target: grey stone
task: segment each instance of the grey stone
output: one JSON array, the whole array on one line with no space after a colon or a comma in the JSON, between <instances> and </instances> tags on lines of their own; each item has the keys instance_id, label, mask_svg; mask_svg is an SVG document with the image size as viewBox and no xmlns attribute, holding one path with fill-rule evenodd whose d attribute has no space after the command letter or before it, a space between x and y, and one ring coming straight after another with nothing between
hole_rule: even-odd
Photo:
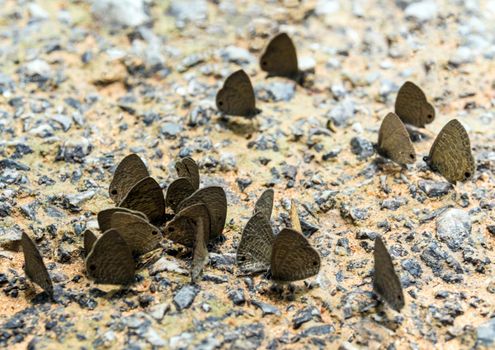
<instances>
[{"instance_id":1,"label":"grey stone","mask_svg":"<svg viewBox=\"0 0 495 350\"><path fill-rule=\"evenodd\" d=\"M219 161L220 165L220 169L223 171L232 171L237 169L237 164L235 155L232 153L221 153L220 159Z\"/></svg>"},{"instance_id":2,"label":"grey stone","mask_svg":"<svg viewBox=\"0 0 495 350\"><path fill-rule=\"evenodd\" d=\"M93 198L97 191L93 190L89 190L87 191L70 195L66 195L65 197L69 204L73 206L77 207L83 203Z\"/></svg>"},{"instance_id":3,"label":"grey stone","mask_svg":"<svg viewBox=\"0 0 495 350\"><path fill-rule=\"evenodd\" d=\"M162 304L153 305L149 310L149 315L158 321L161 321L165 315L170 309L170 304L166 303L160 303Z\"/></svg>"},{"instance_id":4,"label":"grey stone","mask_svg":"<svg viewBox=\"0 0 495 350\"><path fill-rule=\"evenodd\" d=\"M69 117L65 115L61 114L55 114L55 115L51 117L51 119L61 125L64 131L66 132L71 128L72 124L72 119Z\"/></svg>"},{"instance_id":5,"label":"grey stone","mask_svg":"<svg viewBox=\"0 0 495 350\"><path fill-rule=\"evenodd\" d=\"M264 83L256 86L256 97L263 101L268 102L290 101L294 97L295 93L296 86L294 82L290 81L274 81L276 82Z\"/></svg>"},{"instance_id":6,"label":"grey stone","mask_svg":"<svg viewBox=\"0 0 495 350\"><path fill-rule=\"evenodd\" d=\"M491 318L490 320L484 323L477 327L476 331L477 333L477 342L481 345L490 346L488 345L493 345L495 342L495 318Z\"/></svg>"},{"instance_id":7,"label":"grey stone","mask_svg":"<svg viewBox=\"0 0 495 350\"><path fill-rule=\"evenodd\" d=\"M161 134L165 136L165 138L170 139L175 139L178 134L182 132L182 126L176 123L168 122L164 122L161 126L160 130Z\"/></svg>"},{"instance_id":8,"label":"grey stone","mask_svg":"<svg viewBox=\"0 0 495 350\"><path fill-rule=\"evenodd\" d=\"M385 209L394 210L394 211L398 209L403 205L407 204L408 202L407 198L403 197L396 197L396 198L384 200L381 204L381 209Z\"/></svg>"},{"instance_id":9,"label":"grey stone","mask_svg":"<svg viewBox=\"0 0 495 350\"><path fill-rule=\"evenodd\" d=\"M466 238L470 235L472 224L470 216L464 210L453 208L445 211L438 217L436 225L437 234L440 240L445 242L452 251L459 251L462 247Z\"/></svg>"},{"instance_id":10,"label":"grey stone","mask_svg":"<svg viewBox=\"0 0 495 350\"><path fill-rule=\"evenodd\" d=\"M315 9L315 13L319 16L324 16L329 15L335 13L340 10L340 5L338 0L319 0L316 5Z\"/></svg>"},{"instance_id":11,"label":"grey stone","mask_svg":"<svg viewBox=\"0 0 495 350\"><path fill-rule=\"evenodd\" d=\"M253 55L247 50L243 48L231 45L226 48L222 50L221 55L222 58L227 61L233 62L238 64L249 63L255 61L255 59Z\"/></svg>"},{"instance_id":12,"label":"grey stone","mask_svg":"<svg viewBox=\"0 0 495 350\"><path fill-rule=\"evenodd\" d=\"M262 315L263 317L267 315L281 315L281 313L278 308L272 305L256 300L251 300L251 304L252 304L258 308L262 311Z\"/></svg>"},{"instance_id":13,"label":"grey stone","mask_svg":"<svg viewBox=\"0 0 495 350\"><path fill-rule=\"evenodd\" d=\"M353 137L351 140L351 150L353 154L357 155L359 159L364 159L368 158L374 154L375 152L374 148L372 143L366 139L359 137Z\"/></svg>"},{"instance_id":14,"label":"grey stone","mask_svg":"<svg viewBox=\"0 0 495 350\"><path fill-rule=\"evenodd\" d=\"M411 18L418 22L426 22L435 19L437 16L438 11L438 7L435 1L429 0L422 0L424 1L415 2L407 6L404 11L406 18Z\"/></svg>"},{"instance_id":15,"label":"grey stone","mask_svg":"<svg viewBox=\"0 0 495 350\"><path fill-rule=\"evenodd\" d=\"M151 327L149 327L145 333L143 335L144 339L153 346L158 347L163 347L168 344L167 343L164 339L160 337L158 333Z\"/></svg>"},{"instance_id":16,"label":"grey stone","mask_svg":"<svg viewBox=\"0 0 495 350\"><path fill-rule=\"evenodd\" d=\"M308 306L303 309L298 311L294 317L292 321L294 330L295 329L297 329L301 327L301 325L314 319L321 321L321 314L319 310L315 307L313 306Z\"/></svg>"},{"instance_id":17,"label":"grey stone","mask_svg":"<svg viewBox=\"0 0 495 350\"><path fill-rule=\"evenodd\" d=\"M178 310L180 311L184 309L189 308L192 304L195 298L198 293L198 289L195 286L191 285L185 285L176 293L173 299L174 302Z\"/></svg>"},{"instance_id":18,"label":"grey stone","mask_svg":"<svg viewBox=\"0 0 495 350\"><path fill-rule=\"evenodd\" d=\"M239 288L238 289L232 290L228 292L228 296L231 301L232 301L234 305L240 305L244 304L246 300L245 298L243 289Z\"/></svg>"},{"instance_id":19,"label":"grey stone","mask_svg":"<svg viewBox=\"0 0 495 350\"><path fill-rule=\"evenodd\" d=\"M346 98L339 103L326 113L326 118L332 121L336 127L341 127L350 125L351 121L355 114L356 110L356 106L352 99Z\"/></svg>"},{"instance_id":20,"label":"grey stone","mask_svg":"<svg viewBox=\"0 0 495 350\"><path fill-rule=\"evenodd\" d=\"M20 241L22 236L22 231L19 226L15 225L11 227L0 227L0 246L4 248L11 249L16 247Z\"/></svg>"},{"instance_id":21,"label":"grey stone","mask_svg":"<svg viewBox=\"0 0 495 350\"><path fill-rule=\"evenodd\" d=\"M453 188L452 184L451 184L447 182L439 182L428 180L420 180L418 183L419 188L429 197L440 197L447 194Z\"/></svg>"},{"instance_id":22,"label":"grey stone","mask_svg":"<svg viewBox=\"0 0 495 350\"><path fill-rule=\"evenodd\" d=\"M172 16L178 21L194 21L203 20L207 18L208 10L206 0L172 0L168 9L168 13Z\"/></svg>"},{"instance_id":23,"label":"grey stone","mask_svg":"<svg viewBox=\"0 0 495 350\"><path fill-rule=\"evenodd\" d=\"M145 0L94 0L92 3L92 13L98 18L109 24L116 25L134 27L144 24L149 19L145 12Z\"/></svg>"}]
</instances>

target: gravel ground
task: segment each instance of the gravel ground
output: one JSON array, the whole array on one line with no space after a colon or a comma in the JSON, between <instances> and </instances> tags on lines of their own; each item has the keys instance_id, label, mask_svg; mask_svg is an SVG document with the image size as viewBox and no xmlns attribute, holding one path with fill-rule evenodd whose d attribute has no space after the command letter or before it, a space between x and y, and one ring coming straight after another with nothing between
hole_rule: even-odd
<instances>
[{"instance_id":1,"label":"gravel ground","mask_svg":"<svg viewBox=\"0 0 495 350\"><path fill-rule=\"evenodd\" d=\"M495 282L493 271L495 229L494 128L495 108L495 0L464 1L404 0L234 1L179 0L5 1L1 2L0 63L0 345L10 349L101 348L241 349L270 348L413 349L495 347ZM127 153L138 153L164 189L177 177L173 166L178 157L192 156L200 166L202 185L221 185L227 193L228 215L223 239L213 244L202 281L189 285L190 253L168 241L148 266L137 273L136 282L127 288L94 284L85 276L81 234L87 227L97 231L96 212L113 205L107 193L115 166ZM323 258L319 276L297 283L294 299L270 292L271 282L263 276L239 277L235 266L235 251L257 197L267 186L275 188L274 227L278 230L287 222L290 199L298 201L303 230ZM393 109L397 90L408 79L420 85L436 109L436 120L421 131L425 137L415 144L418 161L405 169L382 160L374 151L381 119ZM468 130L477 167L473 180L454 186L430 171L423 160L442 125L456 117ZM279 32L289 33L297 48L300 68L313 72L304 87L284 78L269 78L260 70L258 60L270 37ZM389 249L404 290L406 305L400 314L379 302L372 292L373 240L379 233ZM215 108L215 96L227 76L242 67L250 76L261 112L252 120L236 117L224 118ZM26 279L18 242L23 231L36 240L54 283L54 302Z\"/></svg>"}]
</instances>

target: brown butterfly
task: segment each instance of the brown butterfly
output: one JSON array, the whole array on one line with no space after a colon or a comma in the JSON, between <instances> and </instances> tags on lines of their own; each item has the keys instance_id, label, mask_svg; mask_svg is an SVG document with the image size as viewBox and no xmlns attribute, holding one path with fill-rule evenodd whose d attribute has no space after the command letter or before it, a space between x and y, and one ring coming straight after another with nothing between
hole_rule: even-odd
<instances>
[{"instance_id":1,"label":"brown butterfly","mask_svg":"<svg viewBox=\"0 0 495 350\"><path fill-rule=\"evenodd\" d=\"M410 164L415 162L416 158L416 154L408 133L404 125L398 116L394 113L389 113L384 119L381 125L379 132L377 150L380 155L390 159L399 164Z\"/></svg>"},{"instance_id":2,"label":"brown butterfly","mask_svg":"<svg viewBox=\"0 0 495 350\"><path fill-rule=\"evenodd\" d=\"M23 232L22 234L21 241L24 257L25 262L24 267L25 272L28 278L38 285L49 295L53 295L53 288L52 281L41 256L36 246L27 234Z\"/></svg>"},{"instance_id":3,"label":"brown butterfly","mask_svg":"<svg viewBox=\"0 0 495 350\"><path fill-rule=\"evenodd\" d=\"M290 37L285 33L281 33L272 38L261 57L260 62L260 66L262 70L267 72L269 77L276 76L286 77L297 81L301 79L301 74L299 70L297 56L295 47Z\"/></svg>"},{"instance_id":4,"label":"brown butterfly","mask_svg":"<svg viewBox=\"0 0 495 350\"><path fill-rule=\"evenodd\" d=\"M264 191L260 196L256 202L254 211L253 215L257 213L258 212L262 212L268 220L270 220L273 208L274 194L274 193L273 189L269 188Z\"/></svg>"},{"instance_id":5,"label":"brown butterfly","mask_svg":"<svg viewBox=\"0 0 495 350\"><path fill-rule=\"evenodd\" d=\"M139 255L141 255L149 252L156 248L160 243L162 237L159 229L151 224L145 219L131 213L117 212L112 215L111 223L111 227L117 230L121 236L126 242L132 253Z\"/></svg>"},{"instance_id":6,"label":"brown butterfly","mask_svg":"<svg viewBox=\"0 0 495 350\"><path fill-rule=\"evenodd\" d=\"M83 243L85 252L85 256L88 256L94 244L97 240L97 237L91 230L87 229L83 232Z\"/></svg>"},{"instance_id":7,"label":"brown butterfly","mask_svg":"<svg viewBox=\"0 0 495 350\"><path fill-rule=\"evenodd\" d=\"M453 119L444 126L436 138L429 152L429 156L424 159L429 165L432 170L437 171L450 182L454 183L458 181L465 181L473 177L475 170L475 161L471 151L470 138L463 126L458 120Z\"/></svg>"},{"instance_id":8,"label":"brown butterfly","mask_svg":"<svg viewBox=\"0 0 495 350\"><path fill-rule=\"evenodd\" d=\"M135 184L127 194L125 198L120 202L119 206L144 213L151 223L158 225L162 224L165 220L165 199L160 185L152 177L147 177Z\"/></svg>"},{"instance_id":9,"label":"brown butterfly","mask_svg":"<svg viewBox=\"0 0 495 350\"><path fill-rule=\"evenodd\" d=\"M179 177L187 178L190 182L194 189L195 190L199 189L200 181L199 168L197 164L193 159L189 157L185 157L175 163L175 168Z\"/></svg>"},{"instance_id":10,"label":"brown butterfly","mask_svg":"<svg viewBox=\"0 0 495 350\"><path fill-rule=\"evenodd\" d=\"M403 291L399 278L396 273L390 256L380 236L377 236L375 240L374 253L374 271L373 288L375 292L381 297L396 311L400 311L405 305Z\"/></svg>"},{"instance_id":11,"label":"brown butterfly","mask_svg":"<svg viewBox=\"0 0 495 350\"><path fill-rule=\"evenodd\" d=\"M172 220L167 223L165 230L167 237L173 241L184 245L188 247L193 247L193 257L191 273L192 282L196 282L208 260L208 256L207 243L210 238L210 214L205 204L195 204L181 210Z\"/></svg>"},{"instance_id":12,"label":"brown butterfly","mask_svg":"<svg viewBox=\"0 0 495 350\"><path fill-rule=\"evenodd\" d=\"M110 198L116 203L120 203L134 185L141 180L149 176L147 168L139 156L135 154L130 154L123 159L116 168L113 179L109 187L109 192Z\"/></svg>"},{"instance_id":13,"label":"brown butterfly","mask_svg":"<svg viewBox=\"0 0 495 350\"><path fill-rule=\"evenodd\" d=\"M184 199L188 197L194 193L195 189L188 178L184 177L180 177L172 182L167 189L166 195L165 199L166 207L170 207L175 213L179 205Z\"/></svg>"},{"instance_id":14,"label":"brown butterfly","mask_svg":"<svg viewBox=\"0 0 495 350\"><path fill-rule=\"evenodd\" d=\"M431 123L435 118L435 108L428 102L424 93L418 86L407 80L398 91L395 103L395 112L404 123L413 125L417 127L423 127L427 124Z\"/></svg>"},{"instance_id":15,"label":"brown butterfly","mask_svg":"<svg viewBox=\"0 0 495 350\"><path fill-rule=\"evenodd\" d=\"M225 191L220 186L209 186L196 191L190 196L182 201L179 205L177 209L179 211L195 204L205 204L208 209L210 216L210 223L211 227L210 234L210 238L213 239L221 235L225 225L227 210L227 203Z\"/></svg>"},{"instance_id":16,"label":"brown butterfly","mask_svg":"<svg viewBox=\"0 0 495 350\"><path fill-rule=\"evenodd\" d=\"M146 220L148 220L148 219L145 214L141 213L141 212L122 207L112 207L100 211L97 215L97 219L99 227L102 233L103 232L104 232L111 228L111 219L114 213L119 212L124 212L140 216L141 217Z\"/></svg>"},{"instance_id":17,"label":"brown butterfly","mask_svg":"<svg viewBox=\"0 0 495 350\"><path fill-rule=\"evenodd\" d=\"M96 283L111 284L128 284L133 282L135 271L135 264L129 247L116 229L110 229L103 234L93 245L91 251L86 259L86 270L89 277L95 280Z\"/></svg>"},{"instance_id":18,"label":"brown butterfly","mask_svg":"<svg viewBox=\"0 0 495 350\"><path fill-rule=\"evenodd\" d=\"M260 112L255 105L255 97L253 87L248 75L242 70L238 70L232 74L226 79L222 88L218 92L216 98L216 103L218 110L228 115L241 116L250 118L253 117Z\"/></svg>"},{"instance_id":19,"label":"brown butterfly","mask_svg":"<svg viewBox=\"0 0 495 350\"><path fill-rule=\"evenodd\" d=\"M289 282L304 279L316 275L319 271L321 262L318 252L312 247L307 239L299 232L293 229L285 228L276 236L273 236L273 232L269 222L265 215L261 212L256 212L248 222L245 227L237 250L236 259L237 264L242 273L252 273L264 271L270 269L272 279L277 282ZM297 226L297 223L292 223Z\"/></svg>"}]
</instances>

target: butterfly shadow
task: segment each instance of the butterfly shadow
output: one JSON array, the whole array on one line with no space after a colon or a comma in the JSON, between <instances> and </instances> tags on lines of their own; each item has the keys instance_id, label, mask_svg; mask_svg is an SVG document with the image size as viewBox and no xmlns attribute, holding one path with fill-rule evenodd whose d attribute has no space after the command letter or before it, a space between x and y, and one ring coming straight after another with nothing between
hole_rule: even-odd
<instances>
[{"instance_id":1,"label":"butterfly shadow","mask_svg":"<svg viewBox=\"0 0 495 350\"><path fill-rule=\"evenodd\" d=\"M259 123L255 117L248 118L244 117L236 117L228 116L223 113L219 119L219 123L222 127L231 131L237 135L249 135L253 133L258 131L259 127Z\"/></svg>"},{"instance_id":2,"label":"butterfly shadow","mask_svg":"<svg viewBox=\"0 0 495 350\"><path fill-rule=\"evenodd\" d=\"M377 153L377 157L374 157L376 158L372 160L373 167L374 166L381 171L387 174L394 174L399 173L403 171L407 171L408 167L405 165L401 165L396 163Z\"/></svg>"}]
</instances>

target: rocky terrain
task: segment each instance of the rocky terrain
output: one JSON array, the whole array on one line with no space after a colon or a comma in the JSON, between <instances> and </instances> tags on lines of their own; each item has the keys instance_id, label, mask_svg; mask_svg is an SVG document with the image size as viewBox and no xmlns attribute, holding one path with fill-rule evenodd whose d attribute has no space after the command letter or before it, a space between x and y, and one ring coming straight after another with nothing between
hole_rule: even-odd
<instances>
[{"instance_id":1,"label":"rocky terrain","mask_svg":"<svg viewBox=\"0 0 495 350\"><path fill-rule=\"evenodd\" d=\"M495 347L494 211L495 111L495 1L324 0L308 1L105 0L97 1L2 0L0 14L0 289L0 345L9 349L106 348L236 349L275 348L407 349ZM107 192L116 164L129 153L138 153L165 191L175 177L175 160L190 155L200 166L202 185L220 185L227 191L228 214L224 237L210 246L210 259L201 281L193 286L189 277L190 253L164 239L163 248L138 272L135 283L127 287L94 284L85 276L81 234L87 227L97 231L96 212L113 205ZM237 276L235 250L258 195L269 186L275 190L273 224L277 231L287 223L290 199L297 201L303 230L323 260L317 277L296 283L294 299L271 292L271 281L264 276ZM421 131L425 137L414 143L418 161L405 169L381 158L374 151L381 119L393 109L397 90L408 79L421 86L436 109L436 120ZM456 117L468 130L477 167L473 180L453 185L429 169L423 159L443 125ZM304 87L284 78L267 78L257 62L270 37L280 32L289 33L297 48L300 68L313 72ZM406 304L400 314L378 301L372 291L373 239L381 234L390 252L404 289ZM242 67L250 76L261 113L253 119L222 116L215 107L215 96L227 76ZM54 283L54 301L26 278L18 242L24 231L37 243Z\"/></svg>"}]
</instances>

